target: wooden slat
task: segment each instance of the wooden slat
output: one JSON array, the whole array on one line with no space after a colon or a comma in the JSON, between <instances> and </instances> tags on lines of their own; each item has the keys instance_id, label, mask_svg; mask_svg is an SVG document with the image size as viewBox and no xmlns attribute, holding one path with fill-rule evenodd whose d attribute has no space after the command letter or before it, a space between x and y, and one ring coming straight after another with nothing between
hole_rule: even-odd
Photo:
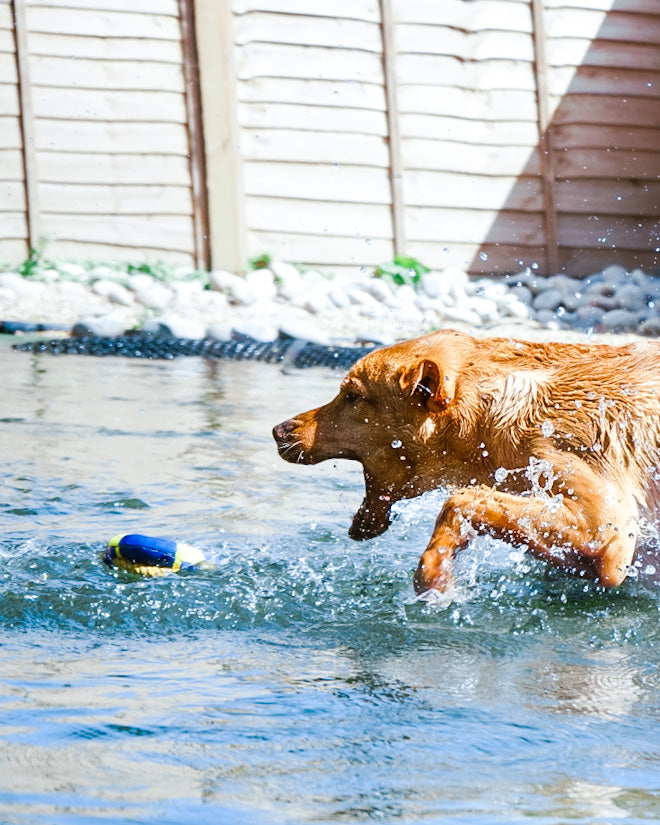
<instances>
[{"instance_id":1,"label":"wooden slat","mask_svg":"<svg viewBox=\"0 0 660 825\"><path fill-rule=\"evenodd\" d=\"M565 213L580 213L592 215L650 216L657 215L660 202L660 183L658 179L645 181L642 186L636 181L623 178L615 180L599 180L561 181L556 185L558 210ZM657 169L660 174L660 155Z\"/></svg>"},{"instance_id":2,"label":"wooden slat","mask_svg":"<svg viewBox=\"0 0 660 825\"><path fill-rule=\"evenodd\" d=\"M533 61L533 45L531 35L523 32L504 32L492 31L466 32L455 29L421 25L400 24L397 28L397 38L400 51L409 53L457 56L465 60L489 60L501 58L508 59L513 55L519 60L529 62Z\"/></svg>"},{"instance_id":3,"label":"wooden slat","mask_svg":"<svg viewBox=\"0 0 660 825\"><path fill-rule=\"evenodd\" d=\"M36 117L73 120L128 121L160 122L164 120L179 123L185 123L186 117L185 101L183 95L169 92L115 91L94 92L87 90L34 87L34 108Z\"/></svg>"},{"instance_id":4,"label":"wooden slat","mask_svg":"<svg viewBox=\"0 0 660 825\"><path fill-rule=\"evenodd\" d=\"M640 98L648 98L648 104L658 106L660 103L660 71L620 69L579 66L576 71L572 66L560 69L554 68L549 75L549 92L556 96L565 94L608 95L617 94ZM660 59L656 68L660 69Z\"/></svg>"},{"instance_id":5,"label":"wooden slat","mask_svg":"<svg viewBox=\"0 0 660 825\"><path fill-rule=\"evenodd\" d=\"M599 95L595 96L571 94L558 101L558 106L553 116L553 126L571 123L578 123L601 124L611 126L633 125L656 128L660 128L660 106L651 106L646 99L629 97L624 99L620 96L614 95Z\"/></svg>"},{"instance_id":6,"label":"wooden slat","mask_svg":"<svg viewBox=\"0 0 660 825\"><path fill-rule=\"evenodd\" d=\"M249 196L246 199L246 213L247 225L251 230L291 232L298 234L349 236L357 236L371 240L375 238L390 239L392 231L390 206L372 205L356 205L352 207L342 203L318 202L281 198L268 198Z\"/></svg>"},{"instance_id":7,"label":"wooden slat","mask_svg":"<svg viewBox=\"0 0 660 825\"><path fill-rule=\"evenodd\" d=\"M538 140L538 129L536 121L518 122L506 119L494 121L464 119L459 116L453 117L402 113L401 118L402 134L410 140L444 140L477 145L535 147Z\"/></svg>"},{"instance_id":8,"label":"wooden slat","mask_svg":"<svg viewBox=\"0 0 660 825\"><path fill-rule=\"evenodd\" d=\"M272 78L256 78L238 83L239 96L240 100L246 102L275 103L290 103L302 105L364 109L384 112L386 108L383 86L370 83L339 81L327 81L314 78L301 80Z\"/></svg>"},{"instance_id":9,"label":"wooden slat","mask_svg":"<svg viewBox=\"0 0 660 825\"><path fill-rule=\"evenodd\" d=\"M20 112L17 89L15 85L4 84L0 83L0 110L3 116L10 116L17 117Z\"/></svg>"},{"instance_id":10,"label":"wooden slat","mask_svg":"<svg viewBox=\"0 0 660 825\"><path fill-rule=\"evenodd\" d=\"M473 145L446 141L424 141L405 139L403 143L403 156L406 169L430 173L441 171L448 173L514 178L523 173L527 175L540 175L540 164L537 147L518 147Z\"/></svg>"},{"instance_id":11,"label":"wooden slat","mask_svg":"<svg viewBox=\"0 0 660 825\"><path fill-rule=\"evenodd\" d=\"M7 239L22 241L24 244L28 233L25 213L17 212L11 212L2 215L2 234L0 237L1 241Z\"/></svg>"},{"instance_id":12,"label":"wooden slat","mask_svg":"<svg viewBox=\"0 0 660 825\"><path fill-rule=\"evenodd\" d=\"M372 265L391 260L394 254L393 245L390 239L368 239L354 236L335 236L300 234L289 231L285 232L249 231L248 236L248 256L253 257L267 252L275 257L313 267L318 265L334 272L338 269L337 263L350 264L354 272L356 267ZM339 261L338 250L341 250L341 258Z\"/></svg>"},{"instance_id":13,"label":"wooden slat","mask_svg":"<svg viewBox=\"0 0 660 825\"><path fill-rule=\"evenodd\" d=\"M445 244L450 242L467 243L479 243L487 238L492 243L505 243L539 247L543 247L544 241L542 213L489 210L470 210L421 207L409 209L407 213L407 233L410 240L429 241L437 241L441 238L445 240Z\"/></svg>"},{"instance_id":14,"label":"wooden slat","mask_svg":"<svg viewBox=\"0 0 660 825\"><path fill-rule=\"evenodd\" d=\"M624 267L629 271L639 268L643 269L647 272L654 272L660 263L660 256L652 250L594 249L587 249L579 246L574 248L568 247L560 249L560 265L563 271L584 275L589 275L615 263Z\"/></svg>"},{"instance_id":15,"label":"wooden slat","mask_svg":"<svg viewBox=\"0 0 660 825\"><path fill-rule=\"evenodd\" d=\"M405 171L404 176L404 193L406 202L409 206L436 207L463 209L483 209L496 210L504 208L522 211L542 212L543 206L542 183L540 177L488 177L451 172L439 173Z\"/></svg>"},{"instance_id":16,"label":"wooden slat","mask_svg":"<svg viewBox=\"0 0 660 825\"><path fill-rule=\"evenodd\" d=\"M656 44L660 39L660 14L631 14L619 13L615 8L606 14L600 11L579 9L565 7L557 12L549 12L547 16L548 38L570 38L576 33L587 34L602 40L624 41L631 44L635 43Z\"/></svg>"},{"instance_id":17,"label":"wooden slat","mask_svg":"<svg viewBox=\"0 0 660 825\"><path fill-rule=\"evenodd\" d=\"M160 15L178 16L178 9L176 0L34 0L33 5L39 7L74 9L94 9L99 11L124 12Z\"/></svg>"},{"instance_id":18,"label":"wooden slat","mask_svg":"<svg viewBox=\"0 0 660 825\"><path fill-rule=\"evenodd\" d=\"M130 36L114 38L105 38L101 36L92 36L30 32L31 54L59 56L71 59L71 55L76 55L76 59L93 59L118 61L148 61L180 65L182 56L180 42L175 40L164 40L141 38Z\"/></svg>"},{"instance_id":19,"label":"wooden slat","mask_svg":"<svg viewBox=\"0 0 660 825\"><path fill-rule=\"evenodd\" d=\"M314 65L313 78L336 81L356 81L374 83L383 83L383 69L380 55L361 51L258 43L242 49L238 52L237 60L238 78L244 80L261 77L296 78L307 79L310 75L310 67Z\"/></svg>"},{"instance_id":20,"label":"wooden slat","mask_svg":"<svg viewBox=\"0 0 660 825\"><path fill-rule=\"evenodd\" d=\"M17 80L16 61L13 53L0 53L0 76L3 84L16 84Z\"/></svg>"},{"instance_id":21,"label":"wooden slat","mask_svg":"<svg viewBox=\"0 0 660 825\"><path fill-rule=\"evenodd\" d=\"M74 155L47 151L39 151L38 160L42 182L69 184L84 184L93 181L97 184L115 184L170 185L187 186L191 183L187 158L180 157L149 154L98 155L79 152Z\"/></svg>"},{"instance_id":22,"label":"wooden slat","mask_svg":"<svg viewBox=\"0 0 660 825\"><path fill-rule=\"evenodd\" d=\"M7 213L20 214L24 214L26 206L25 193L25 188L22 181L0 181L0 210L3 214L3 226L0 234L4 234L4 219Z\"/></svg>"},{"instance_id":23,"label":"wooden slat","mask_svg":"<svg viewBox=\"0 0 660 825\"><path fill-rule=\"evenodd\" d=\"M607 67L611 69L624 68L658 71L658 51L656 45L610 41L595 41L575 37L571 38L549 39L547 44L548 60L551 66L565 66L574 67L579 65L588 66Z\"/></svg>"},{"instance_id":24,"label":"wooden slat","mask_svg":"<svg viewBox=\"0 0 660 825\"><path fill-rule=\"evenodd\" d=\"M299 15L293 17L280 13L268 13L256 11L236 17L234 42L241 47L249 43L258 43L300 45L307 47L320 47L372 52L380 55L382 45L379 21L370 22L343 19L339 17L318 18L313 16Z\"/></svg>"},{"instance_id":25,"label":"wooden slat","mask_svg":"<svg viewBox=\"0 0 660 825\"><path fill-rule=\"evenodd\" d=\"M653 14L658 12L658 8L656 0L615 0L616 10L620 12L637 12ZM571 0L570 5L575 8L580 9L588 9L599 10L607 12L611 11L614 5L613 0ZM563 8L567 5L566 0L544 0L548 9Z\"/></svg>"},{"instance_id":26,"label":"wooden slat","mask_svg":"<svg viewBox=\"0 0 660 825\"><path fill-rule=\"evenodd\" d=\"M632 124L616 126L612 126L604 124L565 124L563 125L553 125L553 132L558 146L568 149L577 147L590 148L653 150L658 149L658 135L657 130L651 128L637 127Z\"/></svg>"},{"instance_id":27,"label":"wooden slat","mask_svg":"<svg viewBox=\"0 0 660 825\"><path fill-rule=\"evenodd\" d=\"M0 261L4 263L11 264L25 260L29 253L27 243L23 239L27 233L24 229L18 232L16 238L0 236Z\"/></svg>"},{"instance_id":28,"label":"wooden slat","mask_svg":"<svg viewBox=\"0 0 660 825\"><path fill-rule=\"evenodd\" d=\"M660 176L660 152L651 152L598 149L573 149L557 153L556 169L558 177L573 180L589 178L634 179L640 181L657 181Z\"/></svg>"},{"instance_id":29,"label":"wooden slat","mask_svg":"<svg viewBox=\"0 0 660 825\"><path fill-rule=\"evenodd\" d=\"M86 153L119 154L132 153L147 147L150 153L186 156L188 152L188 143L185 125L180 123L144 123L67 120L59 120L40 118L35 127L35 140L38 149L63 152L77 153L82 145ZM0 136L2 127L0 118Z\"/></svg>"},{"instance_id":30,"label":"wooden slat","mask_svg":"<svg viewBox=\"0 0 660 825\"><path fill-rule=\"evenodd\" d=\"M468 2L461 0L443 0L439 3L435 0L406 0L397 5L397 20L401 23L419 23L432 29L437 26L444 26L468 31L491 30L521 31L529 33L532 29L531 17L528 3L517 0L472 0Z\"/></svg>"},{"instance_id":31,"label":"wooden slat","mask_svg":"<svg viewBox=\"0 0 660 825\"><path fill-rule=\"evenodd\" d=\"M391 194L387 170L356 166L346 166L326 164L278 163L248 163L245 167L245 190L247 194L256 196L285 197L304 200L333 201L351 204L362 203L387 205L391 203Z\"/></svg>"},{"instance_id":32,"label":"wooden slat","mask_svg":"<svg viewBox=\"0 0 660 825\"><path fill-rule=\"evenodd\" d=\"M180 42L179 20L173 16L92 10L86 8L76 10L75 14L68 13L63 9L33 6L28 6L27 12L28 31L53 34L78 35L107 38L118 37L161 39Z\"/></svg>"},{"instance_id":33,"label":"wooden slat","mask_svg":"<svg viewBox=\"0 0 660 825\"><path fill-rule=\"evenodd\" d=\"M150 63L145 60L137 61L107 61L58 57L43 57L32 55L31 60L31 74L33 84L48 87L75 87L79 89L108 90L134 90L184 93L183 73L180 66L166 63Z\"/></svg>"},{"instance_id":34,"label":"wooden slat","mask_svg":"<svg viewBox=\"0 0 660 825\"><path fill-rule=\"evenodd\" d=\"M279 128L315 132L375 135L383 137L387 135L386 119L384 113L322 106L297 106L293 104L275 104L241 103L239 109L239 118L242 126L252 128L264 128L268 129Z\"/></svg>"},{"instance_id":35,"label":"wooden slat","mask_svg":"<svg viewBox=\"0 0 660 825\"><path fill-rule=\"evenodd\" d=\"M43 182L40 186L40 195L44 210L50 213L68 214L127 215L137 216L150 214L188 216L192 214L191 191L189 186L114 184L85 183L81 184L58 184Z\"/></svg>"},{"instance_id":36,"label":"wooden slat","mask_svg":"<svg viewBox=\"0 0 660 825\"><path fill-rule=\"evenodd\" d=\"M330 8L327 3L315 2L308 0L233 0L232 7L235 14L239 15L251 12L255 10L291 15L313 15L323 18L340 18L378 22L380 18L379 6L377 0L334 0Z\"/></svg>"},{"instance_id":37,"label":"wooden slat","mask_svg":"<svg viewBox=\"0 0 660 825\"><path fill-rule=\"evenodd\" d=\"M534 94L530 92L501 90L490 92L471 90L446 89L439 87L434 90L428 87L406 86L399 90L400 105L402 112L410 113L460 117L471 120L491 120L504 116L507 120L514 118L520 121L535 122L537 113Z\"/></svg>"},{"instance_id":38,"label":"wooden slat","mask_svg":"<svg viewBox=\"0 0 660 825\"><path fill-rule=\"evenodd\" d=\"M170 216L165 218L108 216L102 220L95 216L79 215L69 216L47 213L42 213L43 231L53 236L58 243L62 240L122 247L144 247L167 251L188 252L194 248L192 221L189 216L182 217Z\"/></svg>"},{"instance_id":39,"label":"wooden slat","mask_svg":"<svg viewBox=\"0 0 660 825\"><path fill-rule=\"evenodd\" d=\"M0 146L4 149L16 149L21 150L22 144L19 118L14 116L0 116Z\"/></svg>"},{"instance_id":40,"label":"wooden slat","mask_svg":"<svg viewBox=\"0 0 660 825\"><path fill-rule=\"evenodd\" d=\"M290 129L246 129L242 131L241 149L245 160L314 163L322 163L358 165L367 165L380 168L387 168L390 163L385 139L379 136L326 132L303 132Z\"/></svg>"},{"instance_id":41,"label":"wooden slat","mask_svg":"<svg viewBox=\"0 0 660 825\"><path fill-rule=\"evenodd\" d=\"M487 240L480 243L459 243L453 240L440 242L426 241L411 241L409 247L410 254L430 267L442 270L451 267L463 269L475 275L505 274L518 272L535 263L541 272L545 271L545 251L543 247L527 246L523 247L517 244L492 243Z\"/></svg>"},{"instance_id":42,"label":"wooden slat","mask_svg":"<svg viewBox=\"0 0 660 825\"><path fill-rule=\"evenodd\" d=\"M74 261L97 260L109 260L115 262L124 261L135 265L143 262L152 264L164 261L173 265L196 266L192 252L171 249L165 250L157 245L149 246L145 243L138 243L134 245L127 243L125 245L108 243L102 243L98 241L70 240L66 238L59 238L50 242L47 248L47 253L61 260L69 259ZM24 255L13 258L18 261L25 259Z\"/></svg>"},{"instance_id":43,"label":"wooden slat","mask_svg":"<svg viewBox=\"0 0 660 825\"><path fill-rule=\"evenodd\" d=\"M478 90L487 91L501 89L535 91L535 83L532 63L513 59L484 60L467 62L456 56L424 54L400 54L397 61L397 74L402 85L413 85L451 87L467 90Z\"/></svg>"},{"instance_id":44,"label":"wooden slat","mask_svg":"<svg viewBox=\"0 0 660 825\"><path fill-rule=\"evenodd\" d=\"M591 215L565 213L559 216L559 237L563 246L587 249L632 250L651 250L660 245L657 240L658 224L658 217L612 217L606 221L594 221Z\"/></svg>"}]
</instances>

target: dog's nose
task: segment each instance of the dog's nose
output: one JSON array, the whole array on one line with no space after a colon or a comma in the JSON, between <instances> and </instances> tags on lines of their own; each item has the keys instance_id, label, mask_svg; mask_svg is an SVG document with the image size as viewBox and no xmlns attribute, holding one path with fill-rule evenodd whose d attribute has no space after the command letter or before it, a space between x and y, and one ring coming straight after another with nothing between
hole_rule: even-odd
<instances>
[{"instance_id":1,"label":"dog's nose","mask_svg":"<svg viewBox=\"0 0 660 825\"><path fill-rule=\"evenodd\" d=\"M275 440L279 442L286 441L293 431L295 427L295 422L291 419L280 423L273 428L272 433Z\"/></svg>"}]
</instances>

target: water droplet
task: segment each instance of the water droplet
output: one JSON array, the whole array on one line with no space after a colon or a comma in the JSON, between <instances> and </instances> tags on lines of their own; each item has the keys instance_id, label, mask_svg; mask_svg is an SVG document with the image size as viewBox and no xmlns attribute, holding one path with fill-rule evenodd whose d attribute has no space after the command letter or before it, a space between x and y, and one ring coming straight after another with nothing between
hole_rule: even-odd
<instances>
[{"instance_id":1,"label":"water droplet","mask_svg":"<svg viewBox=\"0 0 660 825\"><path fill-rule=\"evenodd\" d=\"M508 475L508 471L504 467L496 468L494 475L495 480L500 483L506 480Z\"/></svg>"},{"instance_id":2,"label":"water droplet","mask_svg":"<svg viewBox=\"0 0 660 825\"><path fill-rule=\"evenodd\" d=\"M486 252L482 252L479 254L479 258L483 261L487 261L488 259L488 255Z\"/></svg>"},{"instance_id":3,"label":"water droplet","mask_svg":"<svg viewBox=\"0 0 660 825\"><path fill-rule=\"evenodd\" d=\"M366 239L365 240L365 244L369 246L372 244L372 240L368 238Z\"/></svg>"},{"instance_id":4,"label":"water droplet","mask_svg":"<svg viewBox=\"0 0 660 825\"><path fill-rule=\"evenodd\" d=\"M552 436L554 432L554 426L551 421L546 421L542 423L541 429L543 436L548 437Z\"/></svg>"},{"instance_id":5,"label":"water droplet","mask_svg":"<svg viewBox=\"0 0 660 825\"><path fill-rule=\"evenodd\" d=\"M391 443L391 447L394 449L398 449L402 447L402 441L398 439L394 439Z\"/></svg>"}]
</instances>

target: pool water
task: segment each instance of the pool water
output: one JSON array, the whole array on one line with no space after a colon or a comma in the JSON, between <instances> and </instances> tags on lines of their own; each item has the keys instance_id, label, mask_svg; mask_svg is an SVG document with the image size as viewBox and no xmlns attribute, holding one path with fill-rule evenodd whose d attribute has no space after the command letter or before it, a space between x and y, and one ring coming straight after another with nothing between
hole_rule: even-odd
<instances>
[{"instance_id":1,"label":"pool water","mask_svg":"<svg viewBox=\"0 0 660 825\"><path fill-rule=\"evenodd\" d=\"M611 593L548 569L507 545L478 538L457 562L458 588L452 600L416 600L410 581L443 497L438 492L402 505L391 530L371 542L353 543L346 533L363 492L360 467L343 461L298 468L279 460L270 432L274 423L331 398L341 378L327 369L284 372L272 365L185 359L157 362L16 353L0 341L0 461L0 823L31 823L354 823L607 823L660 821L660 591L645 562L638 576ZM187 539L215 560L215 570L148 580L110 570L98 560L108 538L130 531Z\"/></svg>"}]
</instances>

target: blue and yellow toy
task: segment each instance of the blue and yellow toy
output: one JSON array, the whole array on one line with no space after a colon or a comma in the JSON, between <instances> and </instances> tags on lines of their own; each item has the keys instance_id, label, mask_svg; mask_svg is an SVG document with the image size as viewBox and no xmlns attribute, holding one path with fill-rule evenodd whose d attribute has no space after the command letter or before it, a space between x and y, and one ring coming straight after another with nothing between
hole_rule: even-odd
<instances>
[{"instance_id":1,"label":"blue and yellow toy","mask_svg":"<svg viewBox=\"0 0 660 825\"><path fill-rule=\"evenodd\" d=\"M189 544L166 538L136 534L116 535L109 540L102 559L108 566L150 577L159 577L171 572L188 571L203 568L207 570L210 566L202 552Z\"/></svg>"}]
</instances>

